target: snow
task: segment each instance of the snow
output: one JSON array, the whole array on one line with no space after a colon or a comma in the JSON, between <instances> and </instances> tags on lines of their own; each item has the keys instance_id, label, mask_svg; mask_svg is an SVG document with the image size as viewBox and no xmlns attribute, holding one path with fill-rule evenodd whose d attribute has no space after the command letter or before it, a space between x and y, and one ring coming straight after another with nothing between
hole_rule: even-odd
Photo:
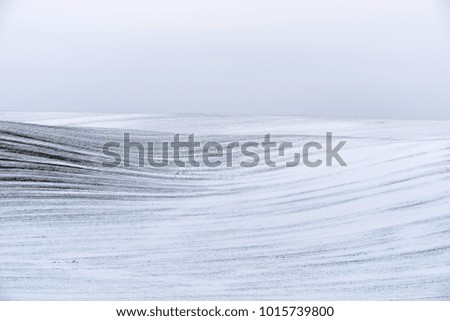
<instances>
[{"instance_id":1,"label":"snow","mask_svg":"<svg viewBox=\"0 0 450 321\"><path fill-rule=\"evenodd\" d=\"M11 300L450 300L450 122L370 119L207 115L134 115L1 112L0 120L0 299ZM110 168L102 168L102 145L108 141L121 139L126 131L135 140L161 142L177 133L194 134L202 141L262 140L264 134L270 133L282 141L292 141L298 144L311 140L322 141L329 130L337 140L347 140L342 155L348 166L310 168L303 166L284 168L283 157L276 158L277 168L270 168L262 164L254 168L220 167Z\"/></svg>"}]
</instances>

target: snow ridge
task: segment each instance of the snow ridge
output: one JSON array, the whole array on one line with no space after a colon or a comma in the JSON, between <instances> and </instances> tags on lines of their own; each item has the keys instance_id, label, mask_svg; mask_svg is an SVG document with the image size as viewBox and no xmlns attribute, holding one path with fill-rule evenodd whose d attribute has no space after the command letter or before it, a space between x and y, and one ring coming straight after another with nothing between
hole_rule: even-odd
<instances>
[{"instance_id":1,"label":"snow ridge","mask_svg":"<svg viewBox=\"0 0 450 321\"><path fill-rule=\"evenodd\" d=\"M314 119L290 117L255 117L193 115L184 117L176 115L142 117L90 115L27 118L22 123L18 114L2 115L0 131L0 300L323 300L449 300L450 293L450 127L448 122L341 119ZM278 168L270 168L262 164L254 168L163 167L104 168L101 163L107 159L102 153L102 144L112 140L120 141L124 132L130 133L135 140L160 142L169 139L175 132L196 133L204 141L240 141L257 138L269 132L281 141L292 141L299 144L311 139L320 139L327 130L348 141L343 156L349 166L284 168L283 157L276 158Z\"/></svg>"}]
</instances>

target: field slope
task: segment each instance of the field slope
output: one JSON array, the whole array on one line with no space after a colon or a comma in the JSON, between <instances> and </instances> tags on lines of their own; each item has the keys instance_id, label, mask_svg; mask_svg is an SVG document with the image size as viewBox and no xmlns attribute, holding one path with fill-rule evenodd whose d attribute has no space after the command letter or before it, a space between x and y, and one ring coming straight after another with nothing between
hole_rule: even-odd
<instances>
[{"instance_id":1,"label":"field slope","mask_svg":"<svg viewBox=\"0 0 450 321\"><path fill-rule=\"evenodd\" d=\"M253 117L193 115L97 115L34 113L0 113L0 299L5 300L265 300L450 300L450 122L349 119L319 119L296 117ZM133 140L144 142L169 141L174 133L195 134L202 142L261 141L264 134L270 133L279 141L292 141L299 145L310 140L323 141L326 131L331 131L337 140L347 140L342 154L348 166L310 168L303 166L285 169L283 157L276 158L277 168L270 168L262 164L256 167L180 168L173 165L163 168L143 167L103 168L102 144L112 140L121 141L124 133L130 133Z\"/></svg>"}]
</instances>

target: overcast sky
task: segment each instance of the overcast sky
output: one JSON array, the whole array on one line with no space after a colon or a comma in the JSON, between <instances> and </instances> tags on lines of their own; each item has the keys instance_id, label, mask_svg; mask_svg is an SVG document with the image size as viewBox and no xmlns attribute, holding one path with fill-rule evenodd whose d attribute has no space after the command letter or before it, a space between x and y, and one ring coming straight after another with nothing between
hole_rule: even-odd
<instances>
[{"instance_id":1,"label":"overcast sky","mask_svg":"<svg viewBox=\"0 0 450 321\"><path fill-rule=\"evenodd\" d=\"M188 112L193 113L296 114L324 116L355 116L399 118L450 119L450 11L448 0L192 0L121 0L80 0L72 1L50 0L0 0L0 110L80 111L142 113Z\"/></svg>"}]
</instances>

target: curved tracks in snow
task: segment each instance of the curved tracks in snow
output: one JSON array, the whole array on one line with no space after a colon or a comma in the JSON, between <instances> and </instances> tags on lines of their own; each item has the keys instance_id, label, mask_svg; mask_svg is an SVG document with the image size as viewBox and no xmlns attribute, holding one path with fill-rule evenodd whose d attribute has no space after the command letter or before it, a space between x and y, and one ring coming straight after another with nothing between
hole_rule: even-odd
<instances>
[{"instance_id":1,"label":"curved tracks in snow","mask_svg":"<svg viewBox=\"0 0 450 321\"><path fill-rule=\"evenodd\" d=\"M0 125L0 299L18 299L207 300L239 299L300 300L385 300L450 299L450 125L444 122L425 122L349 120L314 120L277 117L261 117L250 123L243 118L196 116L183 120L175 116L84 118L78 124L69 123L71 118L25 123L4 120ZM261 165L255 168L179 168L173 165L165 168L103 168L102 144L112 140L120 141L124 132L131 132L133 140L158 142L169 140L174 132L197 133L202 141L262 140L263 134L270 132L281 141L305 142L311 139L323 139L324 132L332 130L335 138L347 140L344 155L349 167L285 168L281 157L277 159L277 169ZM133 123L139 122L141 128L130 131L121 128L136 128ZM142 128L144 122L152 131Z\"/></svg>"}]
</instances>

